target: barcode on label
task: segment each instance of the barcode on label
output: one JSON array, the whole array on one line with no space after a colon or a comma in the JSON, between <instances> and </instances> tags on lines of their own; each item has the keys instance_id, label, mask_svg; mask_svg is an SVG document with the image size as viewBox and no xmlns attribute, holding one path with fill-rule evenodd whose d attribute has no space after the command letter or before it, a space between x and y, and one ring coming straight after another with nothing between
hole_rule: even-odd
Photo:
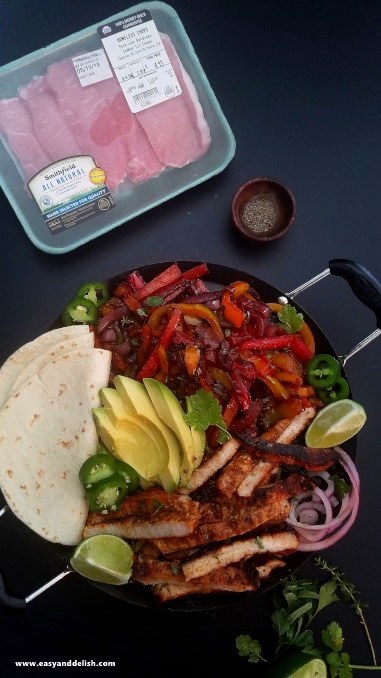
<instances>
[{"instance_id":1,"label":"barcode on label","mask_svg":"<svg viewBox=\"0 0 381 678\"><path fill-rule=\"evenodd\" d=\"M143 106L151 103L151 99L155 96L159 95L159 90L155 87L151 89L146 91L147 92L142 92L136 95L133 95L133 99L135 103Z\"/></svg>"}]
</instances>

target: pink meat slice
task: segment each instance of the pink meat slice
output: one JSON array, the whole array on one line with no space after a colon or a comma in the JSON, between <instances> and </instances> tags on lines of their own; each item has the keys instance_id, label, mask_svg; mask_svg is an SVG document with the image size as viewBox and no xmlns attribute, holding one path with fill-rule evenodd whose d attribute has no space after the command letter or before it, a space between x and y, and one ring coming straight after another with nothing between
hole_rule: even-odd
<instances>
[{"instance_id":1,"label":"pink meat slice","mask_svg":"<svg viewBox=\"0 0 381 678\"><path fill-rule=\"evenodd\" d=\"M27 85L19 89L19 95L25 102L31 117L34 129L35 135L40 145L53 162L68 157L82 154L82 150L76 140L69 126L63 116L52 93L48 92L44 83L44 77L36 77Z\"/></svg>"},{"instance_id":2,"label":"pink meat slice","mask_svg":"<svg viewBox=\"0 0 381 678\"><path fill-rule=\"evenodd\" d=\"M17 96L13 98L0 100L0 131L6 138L10 148L17 158L23 171L26 182L40 170L48 165L51 161L48 156L41 147L35 136L32 121L25 105Z\"/></svg>"},{"instance_id":3,"label":"pink meat slice","mask_svg":"<svg viewBox=\"0 0 381 678\"><path fill-rule=\"evenodd\" d=\"M93 85L82 87L79 81L72 62L69 58L49 65L46 76L46 82L55 95L59 109L66 119L77 142L86 154L91 155L98 166L103 168L107 174L107 184L110 189L116 188L126 178L126 155L123 143L117 136L106 145L100 145L94 142L90 134L90 130L104 108L106 103L100 95L98 89Z\"/></svg>"},{"instance_id":4,"label":"pink meat slice","mask_svg":"<svg viewBox=\"0 0 381 678\"><path fill-rule=\"evenodd\" d=\"M191 81L189 76L185 79L183 70L176 52L168 36L164 35L168 56L176 73L179 73L179 82L183 90L182 94L156 105L141 111L136 114L139 121L146 132L151 144L159 158L164 164L174 167L182 167L198 159L204 155L210 142L207 142L206 123L201 122L203 115L193 83L191 90L187 88Z\"/></svg>"},{"instance_id":5,"label":"pink meat slice","mask_svg":"<svg viewBox=\"0 0 381 678\"><path fill-rule=\"evenodd\" d=\"M116 78L111 78L95 84L104 100L108 102L108 106L102 110L99 117L92 126L90 133L94 141L99 144L108 143L115 136L119 135L124 145L127 157L127 166L126 175L131 182L138 183L158 176L163 171L164 166L157 156L151 145L145 132L136 117L131 111Z\"/></svg>"},{"instance_id":6,"label":"pink meat slice","mask_svg":"<svg viewBox=\"0 0 381 678\"><path fill-rule=\"evenodd\" d=\"M211 135L209 126L205 118L203 110L198 97L197 91L192 80L183 66L172 42L167 34L160 33L163 44L182 90L182 94L194 128L196 132L198 143L202 152L206 152L210 145L211 141Z\"/></svg>"}]
</instances>

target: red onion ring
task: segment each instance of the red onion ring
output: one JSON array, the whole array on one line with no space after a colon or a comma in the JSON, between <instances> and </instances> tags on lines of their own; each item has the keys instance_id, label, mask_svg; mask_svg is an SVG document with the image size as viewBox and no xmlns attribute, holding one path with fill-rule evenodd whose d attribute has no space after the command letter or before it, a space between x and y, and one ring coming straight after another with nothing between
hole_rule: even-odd
<instances>
[{"instance_id":1,"label":"red onion ring","mask_svg":"<svg viewBox=\"0 0 381 678\"><path fill-rule=\"evenodd\" d=\"M327 490L323 491L319 487L315 487L311 493L307 493L311 501L306 502L306 493L297 497L297 502L292 508L286 522L294 528L301 538L298 548L299 551L315 551L330 547L346 534L355 521L359 507L359 499L360 481L358 472L352 460L345 451L338 447L334 448L340 453L340 463L346 473L351 484L350 492L344 496L337 516L333 518L332 506L333 500L340 501L332 494L327 495L330 491L330 478L328 472L318 473L311 473L309 477L322 477L327 484ZM312 524L300 522L299 518L305 509L315 507L314 497L319 497L321 504L320 511L325 513L325 524Z\"/></svg>"}]
</instances>

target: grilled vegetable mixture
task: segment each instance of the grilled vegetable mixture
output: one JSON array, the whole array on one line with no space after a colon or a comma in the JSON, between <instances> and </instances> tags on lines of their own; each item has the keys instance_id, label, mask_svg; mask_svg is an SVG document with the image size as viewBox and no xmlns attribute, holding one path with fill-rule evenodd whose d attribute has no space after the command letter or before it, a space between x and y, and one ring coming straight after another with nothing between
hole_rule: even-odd
<instances>
[{"instance_id":1,"label":"grilled vegetable mixture","mask_svg":"<svg viewBox=\"0 0 381 678\"><path fill-rule=\"evenodd\" d=\"M314 335L296 308L261 299L251 284L238 280L217 291L210 291L203 280L209 271L204 263L182 272L175 263L148 282L136 271L121 280L107 296L92 299L98 317L94 323L95 345L112 351L111 387L118 373L141 382L149 377L166 384L186 410L186 403L194 398L193 423L197 429L197 402L201 421L209 403L217 406L223 426L199 424L206 432L206 448L200 465L194 470L186 485L170 493L155 485L142 487L125 498L112 513L90 511L83 537L109 532L127 538L136 551L132 580L151 585L158 600L166 601L182 596L222 591L252 591L277 568L286 566L286 556L298 550L316 550L331 545L349 529L357 514L359 490L358 474L349 456L341 448L312 450L304 445L303 433L325 403L349 395L334 358L326 355L315 357ZM72 303L62 315L66 323L69 314L75 322ZM96 286L85 288L87 302Z\"/></svg>"}]
</instances>

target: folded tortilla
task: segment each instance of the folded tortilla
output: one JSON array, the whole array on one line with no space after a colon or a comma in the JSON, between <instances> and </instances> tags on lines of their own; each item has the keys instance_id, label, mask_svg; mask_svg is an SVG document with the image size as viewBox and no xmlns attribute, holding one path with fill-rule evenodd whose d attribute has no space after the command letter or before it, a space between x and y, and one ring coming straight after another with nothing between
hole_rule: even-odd
<instances>
[{"instance_id":1,"label":"folded tortilla","mask_svg":"<svg viewBox=\"0 0 381 678\"><path fill-rule=\"evenodd\" d=\"M6 501L15 515L39 535L50 541L68 545L77 544L81 539L88 511L87 501L78 474L81 465L96 449L98 438L92 415L92 408L100 406L98 391L109 383L111 352L101 349L91 349L73 350L61 354L44 365L14 393L10 397L0 411L0 485Z\"/></svg>"},{"instance_id":2,"label":"folded tortilla","mask_svg":"<svg viewBox=\"0 0 381 678\"><path fill-rule=\"evenodd\" d=\"M14 382L27 365L43 354L55 345L60 342L76 338L82 335L91 333L88 325L72 325L67 327L62 327L51 330L41 335L17 349L4 363L0 369L0 408L3 406L11 393Z\"/></svg>"}]
</instances>

